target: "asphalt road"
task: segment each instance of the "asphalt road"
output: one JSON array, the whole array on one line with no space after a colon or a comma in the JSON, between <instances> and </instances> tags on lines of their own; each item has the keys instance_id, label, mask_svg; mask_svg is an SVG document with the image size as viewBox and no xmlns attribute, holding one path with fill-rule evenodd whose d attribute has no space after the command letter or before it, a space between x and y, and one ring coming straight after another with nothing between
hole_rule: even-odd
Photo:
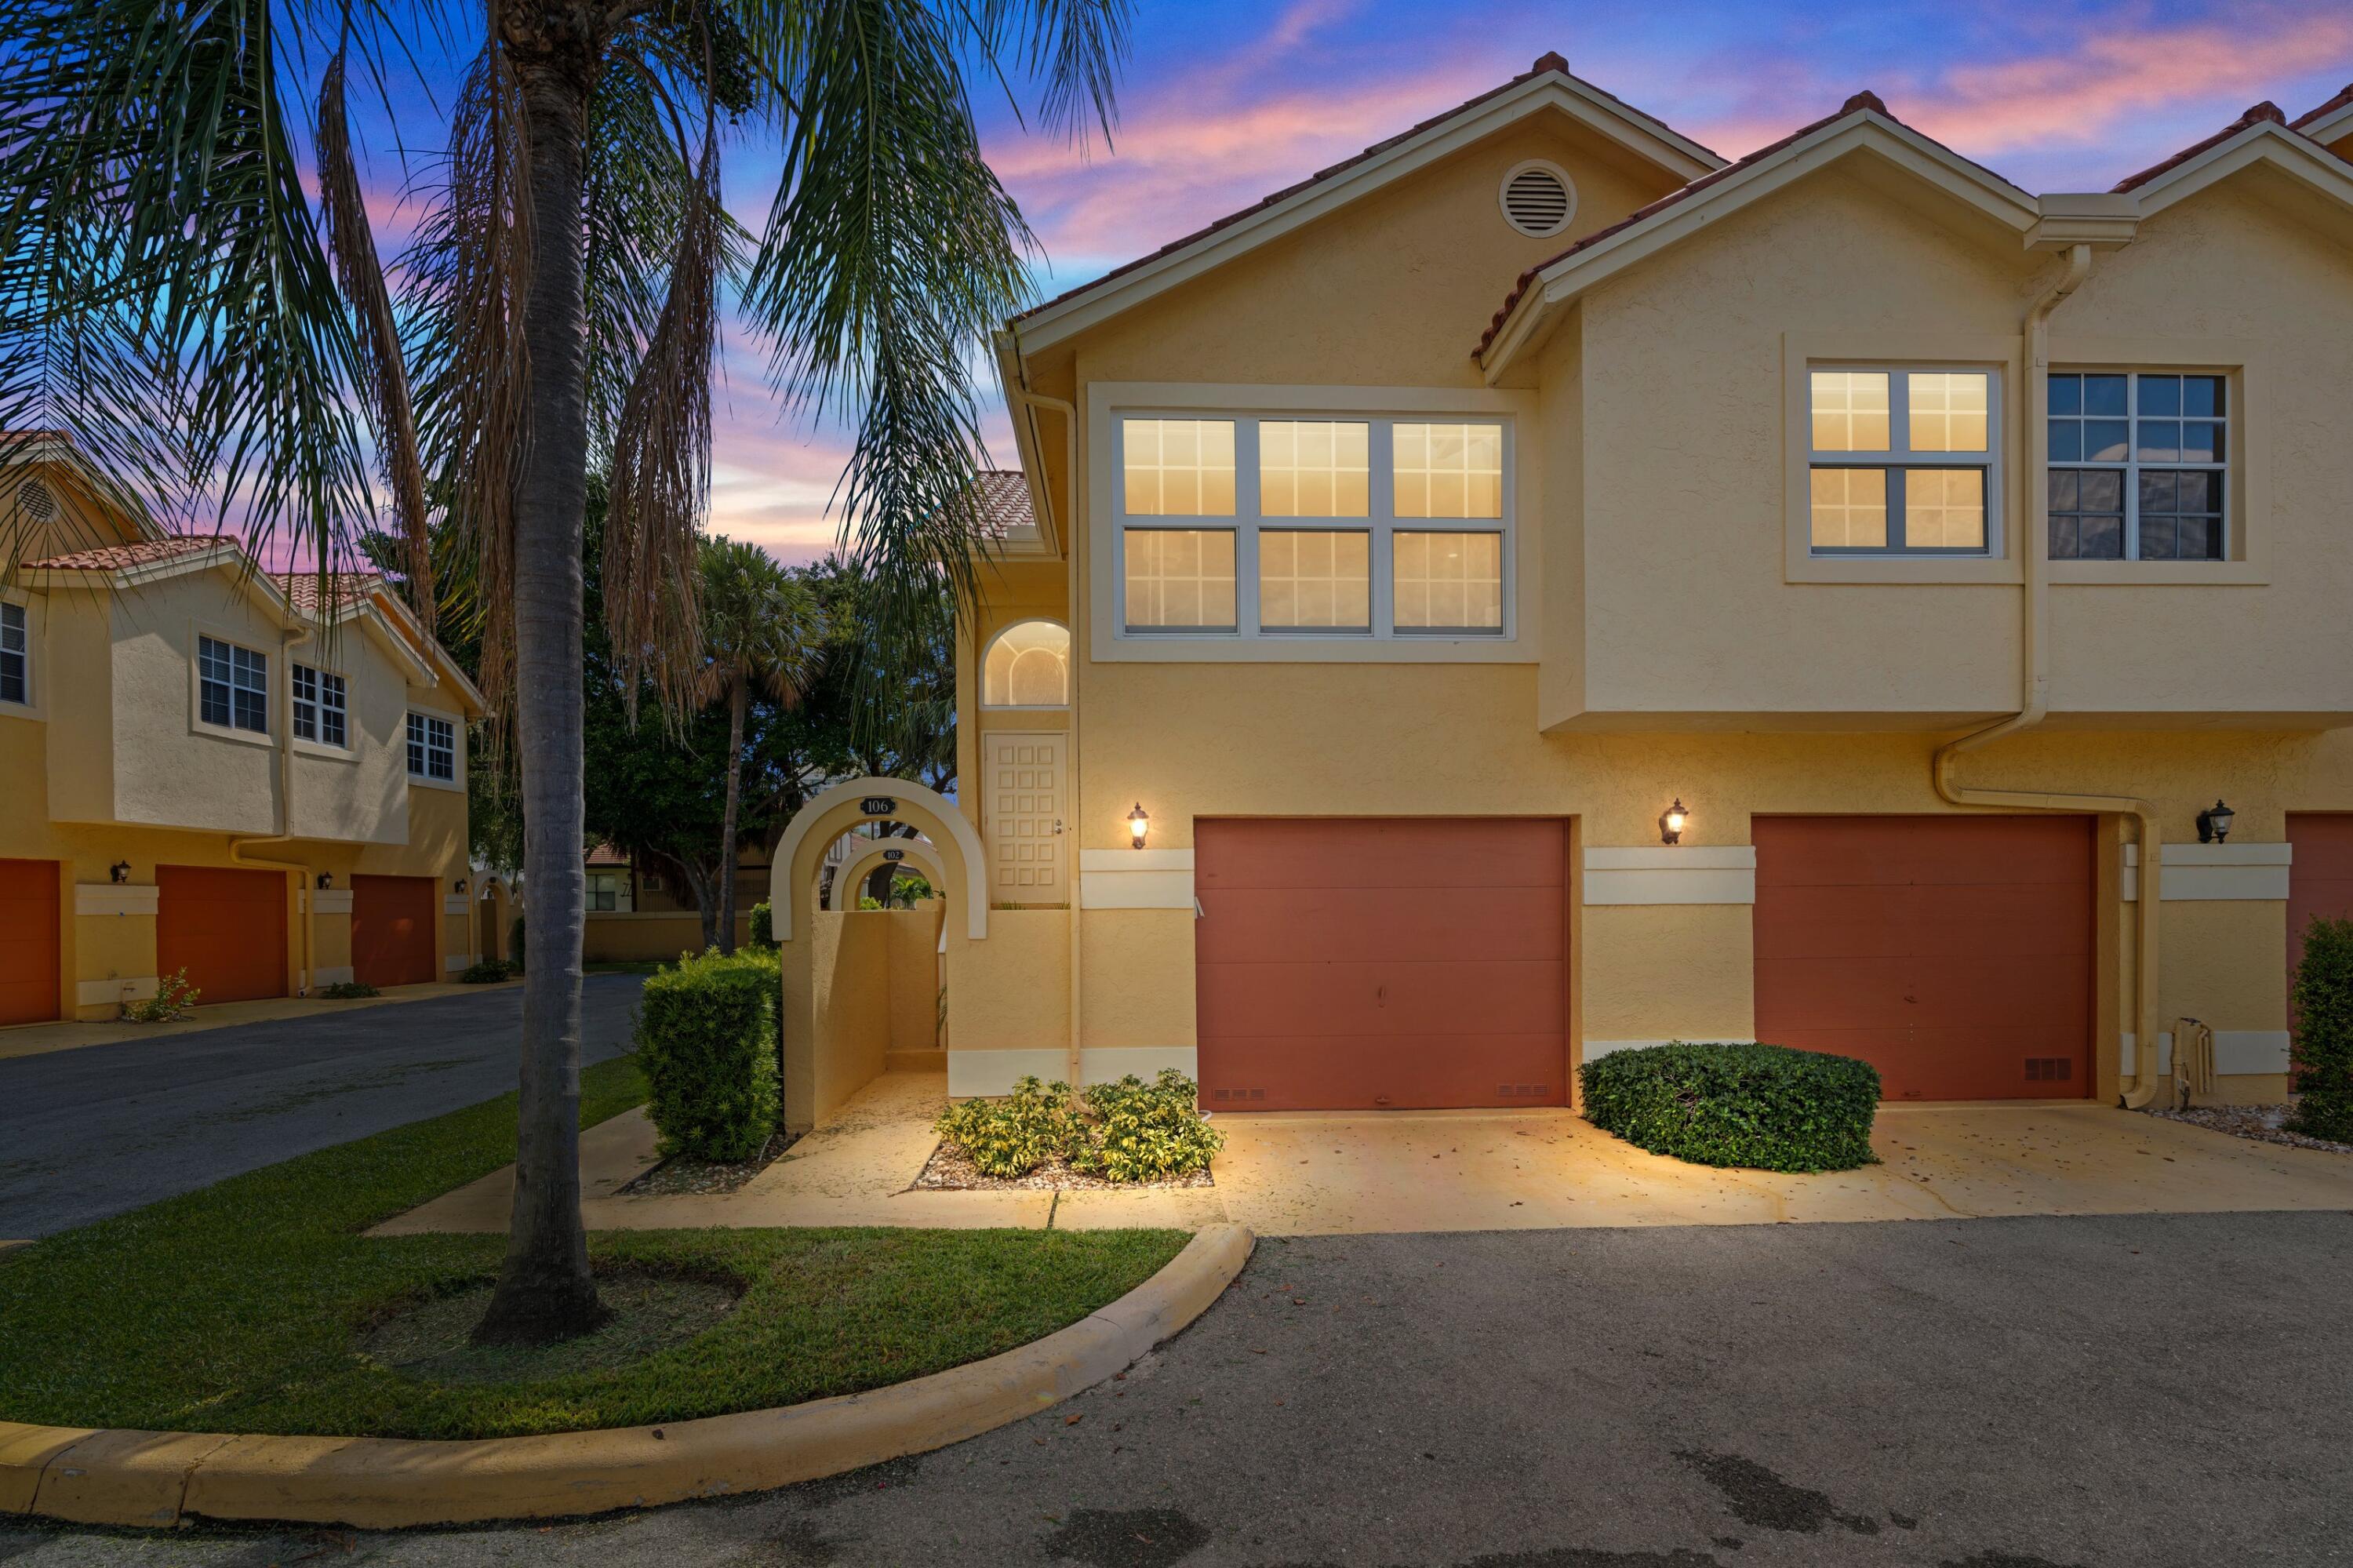
<instances>
[{"instance_id":1,"label":"asphalt road","mask_svg":"<svg viewBox=\"0 0 2353 1568\"><path fill-rule=\"evenodd\" d=\"M226 1028L0 1060L0 1239L37 1237L195 1189L285 1159L491 1098L515 1086L522 988L503 987L473 994L361 1008L335 1015ZM584 981L584 1061L596 1062L625 1051L641 976L599 974Z\"/></svg>"},{"instance_id":2,"label":"asphalt road","mask_svg":"<svg viewBox=\"0 0 2353 1568\"><path fill-rule=\"evenodd\" d=\"M1268 1241L1219 1306L1124 1377L1032 1419L936 1453L769 1495L546 1526L371 1535L334 1531L192 1531L164 1538L0 1527L0 1559L17 1565L543 1564L607 1568L741 1568L794 1564L1081 1564L1087 1568L2039 1568L2343 1563L2353 1546L2353 1491L2346 1480L2353 1369L2353 1215L2284 1213L1555 1232Z\"/></svg>"}]
</instances>

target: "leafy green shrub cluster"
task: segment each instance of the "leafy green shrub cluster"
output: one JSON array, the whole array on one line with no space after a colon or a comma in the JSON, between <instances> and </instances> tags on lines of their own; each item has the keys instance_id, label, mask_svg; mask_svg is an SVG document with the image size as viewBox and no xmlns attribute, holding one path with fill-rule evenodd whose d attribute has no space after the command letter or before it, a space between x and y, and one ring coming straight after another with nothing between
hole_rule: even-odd
<instances>
[{"instance_id":1,"label":"leafy green shrub cluster","mask_svg":"<svg viewBox=\"0 0 2353 1568\"><path fill-rule=\"evenodd\" d=\"M772 910L769 901L763 900L752 907L749 919L750 941L755 947L773 948L777 945L775 939Z\"/></svg>"},{"instance_id":2,"label":"leafy green shrub cluster","mask_svg":"<svg viewBox=\"0 0 2353 1568\"><path fill-rule=\"evenodd\" d=\"M320 998L331 1000L353 1000L372 998L381 995L379 989L366 982L353 980L333 982L321 987L317 993Z\"/></svg>"},{"instance_id":3,"label":"leafy green shrub cluster","mask_svg":"<svg viewBox=\"0 0 2353 1568\"><path fill-rule=\"evenodd\" d=\"M1073 1171L1120 1182L1140 1182L1187 1175L1206 1169L1223 1146L1223 1137L1198 1108L1198 1087L1175 1069L1166 1069L1149 1086L1132 1075L1084 1090L1082 1116L1070 1109L1068 1085L1023 1076L1008 1097L953 1105L934 1125L940 1136L964 1151L985 1175L1018 1178L1059 1157Z\"/></svg>"},{"instance_id":4,"label":"leafy green shrub cluster","mask_svg":"<svg viewBox=\"0 0 2353 1568\"><path fill-rule=\"evenodd\" d=\"M1652 1152L1706 1165L1805 1172L1851 1169L1877 1162L1869 1139L1882 1086L1876 1069L1860 1060L1766 1044L1671 1044L1616 1052L1586 1063L1579 1069L1585 1116L1596 1125Z\"/></svg>"},{"instance_id":5,"label":"leafy green shrub cluster","mask_svg":"<svg viewBox=\"0 0 2353 1568\"><path fill-rule=\"evenodd\" d=\"M2292 1072L2297 1100L2289 1128L2315 1138L2353 1142L2353 920L2316 918L2306 928L2294 991L2295 1027Z\"/></svg>"},{"instance_id":6,"label":"leafy green shrub cluster","mask_svg":"<svg viewBox=\"0 0 2353 1568\"><path fill-rule=\"evenodd\" d=\"M649 1085L648 1113L658 1130L659 1152L717 1160L740 1160L754 1157L765 1147L776 1126L779 1109L776 1041L776 965L755 955L723 956L715 952L683 956L676 966L646 979L636 1031L639 1063Z\"/></svg>"},{"instance_id":7,"label":"leafy green shrub cluster","mask_svg":"<svg viewBox=\"0 0 2353 1568\"><path fill-rule=\"evenodd\" d=\"M501 982L517 971L504 960L494 958L485 958L477 960L459 974L459 979L461 983L473 984Z\"/></svg>"},{"instance_id":8,"label":"leafy green shrub cluster","mask_svg":"<svg viewBox=\"0 0 2353 1568\"><path fill-rule=\"evenodd\" d=\"M201 995L200 990L188 982L185 967L171 975L163 977L153 997L141 1001L123 1002L121 1014L126 1022L156 1022L178 1020L190 1016Z\"/></svg>"}]
</instances>

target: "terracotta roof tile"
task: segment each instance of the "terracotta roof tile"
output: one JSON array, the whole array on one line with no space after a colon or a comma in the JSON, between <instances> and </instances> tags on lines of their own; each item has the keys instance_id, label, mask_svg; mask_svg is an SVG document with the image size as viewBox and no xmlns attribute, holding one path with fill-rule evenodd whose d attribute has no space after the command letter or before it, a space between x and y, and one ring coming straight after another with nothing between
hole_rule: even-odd
<instances>
[{"instance_id":1,"label":"terracotta roof tile","mask_svg":"<svg viewBox=\"0 0 2353 1568\"><path fill-rule=\"evenodd\" d=\"M1036 519L1027 476L1018 471L984 470L977 474L978 506L977 524L982 534L990 539L1003 540L1013 529L1034 526Z\"/></svg>"},{"instance_id":2,"label":"terracotta roof tile","mask_svg":"<svg viewBox=\"0 0 2353 1568\"><path fill-rule=\"evenodd\" d=\"M179 535L152 541L90 547L23 564L26 569L64 571L116 571L203 552L235 542L230 535Z\"/></svg>"},{"instance_id":3,"label":"terracotta roof tile","mask_svg":"<svg viewBox=\"0 0 2353 1568\"><path fill-rule=\"evenodd\" d=\"M2126 177L2111 188L2113 193L2126 193L2187 162L2255 123L2265 122L2285 125L2285 116L2276 104L2266 101L2250 107L2236 120L2218 132L2187 147L2160 162Z\"/></svg>"},{"instance_id":4,"label":"terracotta roof tile","mask_svg":"<svg viewBox=\"0 0 2353 1568\"><path fill-rule=\"evenodd\" d=\"M382 581L375 572L352 572L331 574L323 582L316 572L269 573L271 580L297 609L311 615L319 612L322 605L336 609L365 599Z\"/></svg>"},{"instance_id":5,"label":"terracotta roof tile","mask_svg":"<svg viewBox=\"0 0 2353 1568\"><path fill-rule=\"evenodd\" d=\"M2353 85L2349 85L2316 107L2289 122L2289 128L2298 130L2353 103Z\"/></svg>"},{"instance_id":6,"label":"terracotta roof tile","mask_svg":"<svg viewBox=\"0 0 2353 1568\"><path fill-rule=\"evenodd\" d=\"M1439 114L1430 117L1358 153L1163 246L1013 316L1016 323L1094 290L1129 272L1194 244L1241 220L1340 175L1393 147L1547 72L1568 75L1567 59L1556 51L1538 57L1531 69ZM1630 113L1663 126L1664 122L1641 111L1602 90L1584 82L1585 87Z\"/></svg>"}]
</instances>

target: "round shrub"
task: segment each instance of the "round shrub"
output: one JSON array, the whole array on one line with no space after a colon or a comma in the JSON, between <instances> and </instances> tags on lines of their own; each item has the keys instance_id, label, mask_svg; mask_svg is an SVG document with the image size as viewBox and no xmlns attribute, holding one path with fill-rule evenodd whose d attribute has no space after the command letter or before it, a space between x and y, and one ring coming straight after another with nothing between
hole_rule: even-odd
<instances>
[{"instance_id":1,"label":"round shrub","mask_svg":"<svg viewBox=\"0 0 2353 1568\"><path fill-rule=\"evenodd\" d=\"M1616 1052L1580 1065L1585 1116L1594 1124L1652 1152L1710 1166L1811 1172L1851 1169L1878 1162L1869 1140L1882 1086L1875 1068L1856 1059L1761 1043L1671 1044Z\"/></svg>"}]
</instances>

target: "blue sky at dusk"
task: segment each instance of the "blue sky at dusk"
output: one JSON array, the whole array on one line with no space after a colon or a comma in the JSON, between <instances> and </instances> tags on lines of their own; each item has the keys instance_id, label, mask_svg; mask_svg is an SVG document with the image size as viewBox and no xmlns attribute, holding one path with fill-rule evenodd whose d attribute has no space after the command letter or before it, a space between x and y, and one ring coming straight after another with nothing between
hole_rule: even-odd
<instances>
[{"instance_id":1,"label":"blue sky at dusk","mask_svg":"<svg viewBox=\"0 0 2353 1568\"><path fill-rule=\"evenodd\" d=\"M1831 111L1859 89L1876 90L1896 116L2032 191L2103 189L2271 99L2294 117L2353 81L2353 4L2337 0L2242 4L2138 0L1821 0L1629 5L1430 3L1426 0L1142 0L1113 145L1078 152L1061 139L1025 132L995 88L976 94L987 152L1045 245L1038 277L1043 295L1080 283L1508 79L1548 48L1566 54L1572 71L1732 158ZM715 404L713 527L799 562L825 553L837 533L826 506L848 450L847 432L803 414L779 418L754 346L731 333ZM774 183L774 160L739 145L725 168L731 207L755 228ZM375 204L392 249L405 226L386 197ZM1001 409L989 421L1002 459L1012 455ZM406 136L438 139L403 118ZM379 162L384 189L398 182Z\"/></svg>"}]
</instances>

